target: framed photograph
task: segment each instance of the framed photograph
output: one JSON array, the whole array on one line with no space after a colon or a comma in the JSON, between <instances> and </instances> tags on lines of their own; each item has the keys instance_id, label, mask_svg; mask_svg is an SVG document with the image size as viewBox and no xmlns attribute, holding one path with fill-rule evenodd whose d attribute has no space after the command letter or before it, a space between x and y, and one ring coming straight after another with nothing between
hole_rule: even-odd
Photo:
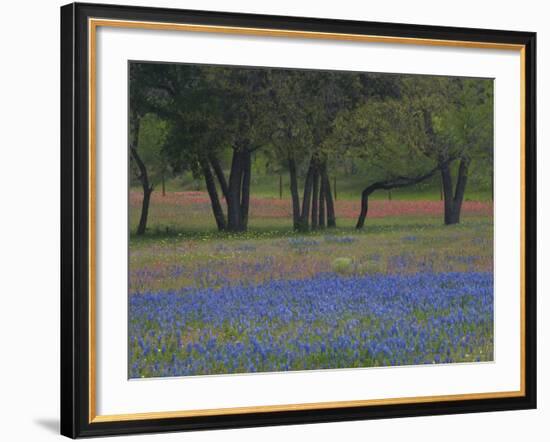
<instances>
[{"instance_id":1,"label":"framed photograph","mask_svg":"<svg viewBox=\"0 0 550 442\"><path fill-rule=\"evenodd\" d=\"M536 408L536 320L535 33L89 4L72 4L61 7L61 433L73 437L289 424Z\"/></svg>"}]
</instances>

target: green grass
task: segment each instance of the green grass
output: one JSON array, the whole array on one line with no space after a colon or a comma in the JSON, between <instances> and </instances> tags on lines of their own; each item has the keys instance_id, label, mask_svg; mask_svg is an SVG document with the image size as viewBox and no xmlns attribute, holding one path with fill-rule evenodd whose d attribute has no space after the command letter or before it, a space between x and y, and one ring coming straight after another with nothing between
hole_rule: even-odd
<instances>
[{"instance_id":1,"label":"green grass","mask_svg":"<svg viewBox=\"0 0 550 442\"><path fill-rule=\"evenodd\" d=\"M273 220L256 220L248 232L240 234L219 233L214 230L202 230L197 226L191 230L150 233L143 237L132 236L130 240L130 283L132 291L178 289L189 286L216 286L222 282L210 279L210 269L230 280L236 280L259 284L267 278L302 278L322 272L334 271L334 261L339 258L348 262L345 272L356 274L383 273L414 273L420 271L493 271L493 233L492 220L482 216L466 216L458 226L444 226L440 217L395 217L370 220L362 231L357 231L351 223L341 223L339 228L304 234L293 232L279 224L272 224Z\"/></svg>"},{"instance_id":2,"label":"green grass","mask_svg":"<svg viewBox=\"0 0 550 442\"><path fill-rule=\"evenodd\" d=\"M393 273L428 271L442 272L455 271L493 271L493 227L492 216L463 212L460 225L448 226L443 225L443 213L434 214L369 217L363 230L355 230L357 207L343 202L337 205L337 228L320 230L303 233L292 231L292 219L286 214L291 204L286 195L284 202L265 199L253 201L247 232L239 233L218 232L211 212L210 202L205 194L196 199L169 194L164 198L157 193L151 204L147 231L144 236L137 236L135 232L141 210L139 194L134 194L130 210L130 291L180 289L191 285L214 286L238 279L247 283L260 283L266 278L282 279L313 276L319 273L338 271L347 274ZM262 186L257 183L252 188L255 199L261 194ZM217 275L222 275L225 281L212 277L210 269L217 269ZM417 200L425 200L426 193L418 193ZM348 217L342 215L348 209Z\"/></svg>"},{"instance_id":3,"label":"green grass","mask_svg":"<svg viewBox=\"0 0 550 442\"><path fill-rule=\"evenodd\" d=\"M208 216L195 219L182 219L180 224L174 224L170 226L162 226L154 223L154 219L150 222L154 225L148 229L146 235L137 236L133 227L130 237L131 246L154 243L158 241L203 240L211 240L244 241L258 239L290 237L317 237L325 235L366 235L390 233L405 233L430 232L446 234L450 231L460 231L466 229L473 229L491 224L487 217L475 216L465 216L462 223L454 226L444 226L440 216L429 217L425 216L405 216L368 219L365 226L361 231L354 228L356 220L343 218L338 220L338 224L336 228L305 232L297 232L292 230L289 221L285 219L258 219L250 220L248 231L239 233L219 232Z\"/></svg>"},{"instance_id":4,"label":"green grass","mask_svg":"<svg viewBox=\"0 0 550 442\"><path fill-rule=\"evenodd\" d=\"M440 180L438 175L432 179L414 186L386 191L377 191L370 197L375 200L407 200L414 201L418 200L437 201L441 199ZM342 200L352 200L360 198L363 188L372 183L372 179L366 176L358 175L336 175L336 198ZM279 175L262 175L257 173L252 175L251 192L255 197L280 198ZM189 172L179 177L166 180L166 192L181 191L205 191L205 186L203 180L195 180ZM477 184L470 179L465 196L465 201L490 201L492 197L490 187ZM290 198L288 173L283 173L282 178L283 198ZM329 180L334 192L334 175ZM156 183L155 187L156 191L160 191L161 187L160 183ZM139 186L135 183L132 189L139 190ZM300 180L300 189L303 184Z\"/></svg>"}]
</instances>

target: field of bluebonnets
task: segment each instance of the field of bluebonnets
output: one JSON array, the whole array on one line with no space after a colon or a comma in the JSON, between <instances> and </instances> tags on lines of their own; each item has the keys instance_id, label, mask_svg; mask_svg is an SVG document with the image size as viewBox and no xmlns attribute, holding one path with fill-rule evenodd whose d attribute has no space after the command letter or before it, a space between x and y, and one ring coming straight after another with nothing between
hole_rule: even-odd
<instances>
[{"instance_id":1,"label":"field of bluebonnets","mask_svg":"<svg viewBox=\"0 0 550 442\"><path fill-rule=\"evenodd\" d=\"M129 62L129 236L129 378L205 375L489 361L493 360L493 79L480 78L265 67L140 62Z\"/></svg>"},{"instance_id":2,"label":"field of bluebonnets","mask_svg":"<svg viewBox=\"0 0 550 442\"><path fill-rule=\"evenodd\" d=\"M236 234L218 233L213 223L208 202L201 192L169 192L166 196L154 195L150 216L151 235L144 237L131 236L130 255L129 342L129 374L131 378L403 365L485 361L493 360L493 256L492 203L465 203L461 224L446 226L441 223L441 201L372 201L372 218L362 231L354 229L353 207L348 218L345 209L349 201L336 201L340 216L337 229L305 233L289 233L287 213L276 208L288 206L275 198L258 198L269 208L262 214L262 203L251 206L259 209L259 216L252 217L248 232ZM139 193L131 192L131 223L137 224ZM407 206L415 206L416 213L406 211Z\"/></svg>"}]
</instances>

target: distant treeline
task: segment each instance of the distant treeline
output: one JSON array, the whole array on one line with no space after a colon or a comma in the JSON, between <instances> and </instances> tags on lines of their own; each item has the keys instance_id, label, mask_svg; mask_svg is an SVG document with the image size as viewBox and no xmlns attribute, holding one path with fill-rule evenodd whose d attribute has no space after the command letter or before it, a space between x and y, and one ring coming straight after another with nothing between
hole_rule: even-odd
<instances>
[{"instance_id":1,"label":"distant treeline","mask_svg":"<svg viewBox=\"0 0 550 442\"><path fill-rule=\"evenodd\" d=\"M146 229L149 203L155 177L159 177L163 187L165 178L190 171L196 179L203 179L211 202L213 216L220 231L247 231L250 203L251 157L254 152L261 153L272 170L289 175L293 228L300 231L336 226L336 216L330 179L331 170L344 163L359 164L370 179L361 193L361 211L358 215L357 228L363 228L367 216L369 196L377 190L411 186L439 175L442 182L445 224L458 224L470 167L474 161L492 183L493 165L493 81L488 79L396 74L384 74L268 68L256 68L131 62L129 67L130 83L130 151L132 166L143 189L143 205L137 233L142 235Z\"/></svg>"}]
</instances>

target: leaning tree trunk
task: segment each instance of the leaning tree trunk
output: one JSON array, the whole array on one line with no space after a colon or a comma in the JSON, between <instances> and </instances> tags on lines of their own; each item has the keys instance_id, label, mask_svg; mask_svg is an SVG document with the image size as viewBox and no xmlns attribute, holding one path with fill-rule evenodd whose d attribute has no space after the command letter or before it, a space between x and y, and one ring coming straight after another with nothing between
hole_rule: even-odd
<instances>
[{"instance_id":1,"label":"leaning tree trunk","mask_svg":"<svg viewBox=\"0 0 550 442\"><path fill-rule=\"evenodd\" d=\"M144 183L143 188L143 192L144 192L142 204L142 208L139 225L138 224L137 234L142 235L145 233L147 224L149 205L150 207L150 198L153 188L151 185L148 189Z\"/></svg>"},{"instance_id":2,"label":"leaning tree trunk","mask_svg":"<svg viewBox=\"0 0 550 442\"><path fill-rule=\"evenodd\" d=\"M324 187L324 195L325 195L327 226L330 228L336 227L336 220L334 204L333 198L331 190L330 181L327 173L327 169L326 162L324 162L321 167L321 175L322 187Z\"/></svg>"},{"instance_id":3,"label":"leaning tree trunk","mask_svg":"<svg viewBox=\"0 0 550 442\"><path fill-rule=\"evenodd\" d=\"M209 161L216 176L220 185L224 198L228 199L228 185L222 168L218 159L213 155L209 155Z\"/></svg>"},{"instance_id":4,"label":"leaning tree trunk","mask_svg":"<svg viewBox=\"0 0 550 442\"><path fill-rule=\"evenodd\" d=\"M244 150L241 155L242 155L242 180L241 199L241 203L240 208L241 214L240 231L246 231L248 226L248 219L250 200L250 192L251 170L251 155L249 150Z\"/></svg>"},{"instance_id":5,"label":"leaning tree trunk","mask_svg":"<svg viewBox=\"0 0 550 442\"><path fill-rule=\"evenodd\" d=\"M241 231L241 199L242 177L242 156L240 152L234 150L232 161L228 187L227 203L228 213L228 225L227 227L229 231Z\"/></svg>"},{"instance_id":6,"label":"leaning tree trunk","mask_svg":"<svg viewBox=\"0 0 550 442\"><path fill-rule=\"evenodd\" d=\"M220 232L226 229L226 223L225 218L222 207L219 200L217 189L215 183L214 178L211 171L210 166L206 160L201 160L200 164L205 180L206 187L208 192L214 217L216 221L217 227Z\"/></svg>"},{"instance_id":7,"label":"leaning tree trunk","mask_svg":"<svg viewBox=\"0 0 550 442\"><path fill-rule=\"evenodd\" d=\"M356 226L357 229L362 229L364 226L368 211L368 199L370 195L375 189L371 189L371 187L367 187L369 188L364 189L361 196L361 205L360 214L357 221Z\"/></svg>"},{"instance_id":8,"label":"leaning tree trunk","mask_svg":"<svg viewBox=\"0 0 550 442\"><path fill-rule=\"evenodd\" d=\"M294 158L289 158L288 163L290 179L290 190L292 202L293 224L294 230L298 230L300 226L300 206L296 165Z\"/></svg>"},{"instance_id":9,"label":"leaning tree trunk","mask_svg":"<svg viewBox=\"0 0 550 442\"><path fill-rule=\"evenodd\" d=\"M137 235L142 235L145 233L147 224L149 206L150 204L150 197L153 190L153 186L149 184L149 182L146 167L135 148L131 148L131 152L140 172L139 177L142 187L143 191L143 195L142 206L139 224L137 230Z\"/></svg>"},{"instance_id":10,"label":"leaning tree trunk","mask_svg":"<svg viewBox=\"0 0 550 442\"><path fill-rule=\"evenodd\" d=\"M441 177L443 189L444 205L444 222L446 225L453 224L454 215L453 192L453 187L452 178L449 163L441 168Z\"/></svg>"},{"instance_id":11,"label":"leaning tree trunk","mask_svg":"<svg viewBox=\"0 0 550 442\"><path fill-rule=\"evenodd\" d=\"M311 217L311 229L315 231L318 227L319 199L319 172L317 164L314 164L313 176L312 191Z\"/></svg>"},{"instance_id":12,"label":"leaning tree trunk","mask_svg":"<svg viewBox=\"0 0 550 442\"><path fill-rule=\"evenodd\" d=\"M307 231L309 228L309 221L311 201L311 196L313 184L314 167L311 161L309 166L305 181L302 202L302 211L300 216L300 220L298 230L303 231Z\"/></svg>"},{"instance_id":13,"label":"leaning tree trunk","mask_svg":"<svg viewBox=\"0 0 550 442\"><path fill-rule=\"evenodd\" d=\"M130 121L130 152L138 168L139 172L138 178L142 186L143 192L142 208L141 211L140 219L137 230L137 235L143 235L146 231L149 207L151 194L153 190L153 186L149 182L146 166L140 157L137 149L140 124L141 120L139 116L135 115L132 115Z\"/></svg>"},{"instance_id":14,"label":"leaning tree trunk","mask_svg":"<svg viewBox=\"0 0 550 442\"><path fill-rule=\"evenodd\" d=\"M425 174L413 177L400 177L374 183L364 189L361 195L361 210L356 225L356 229L362 229L364 226L368 211L369 196L378 189L386 190L390 190L394 188L399 188L417 184L430 178L447 163L441 165L441 164Z\"/></svg>"},{"instance_id":15,"label":"leaning tree trunk","mask_svg":"<svg viewBox=\"0 0 550 442\"><path fill-rule=\"evenodd\" d=\"M325 201L326 197L325 192L325 183L321 176L320 182L319 203L319 217L318 224L319 228L324 229L325 227Z\"/></svg>"}]
</instances>

